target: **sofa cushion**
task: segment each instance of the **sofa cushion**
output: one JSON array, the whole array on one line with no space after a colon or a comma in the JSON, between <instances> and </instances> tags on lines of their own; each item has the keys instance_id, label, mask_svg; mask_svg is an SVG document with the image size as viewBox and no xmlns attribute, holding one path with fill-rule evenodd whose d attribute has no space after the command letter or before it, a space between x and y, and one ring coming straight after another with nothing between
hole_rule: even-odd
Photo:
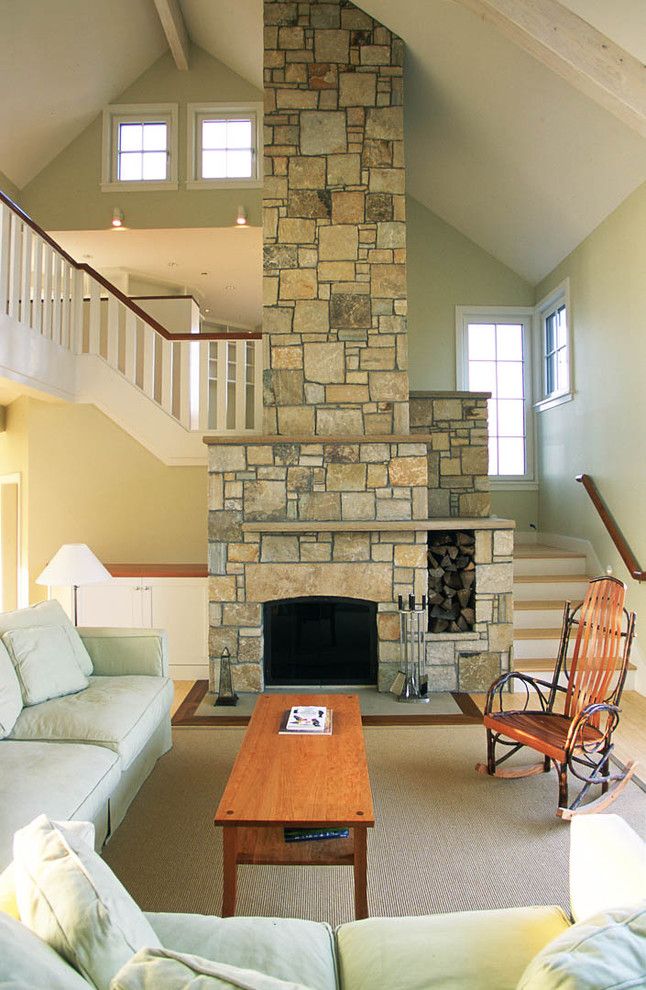
<instances>
[{"instance_id":1,"label":"sofa cushion","mask_svg":"<svg viewBox=\"0 0 646 990\"><path fill-rule=\"evenodd\" d=\"M37 627L25 627L9 630L3 634L2 640L9 653L19 680L24 706L35 705L50 699L79 692L87 688L88 680L76 662L69 633L63 626L41 626Z\"/></svg>"},{"instance_id":2,"label":"sofa cushion","mask_svg":"<svg viewBox=\"0 0 646 990\"><path fill-rule=\"evenodd\" d=\"M558 907L525 907L508 909L401 918L373 918L343 925L336 931L341 983L345 990L373 990L378 987L417 990L515 990L518 980L530 959L551 940L570 926L565 914Z\"/></svg>"},{"instance_id":3,"label":"sofa cushion","mask_svg":"<svg viewBox=\"0 0 646 990\"><path fill-rule=\"evenodd\" d=\"M0 871L10 864L12 857L12 841L14 832L28 823L37 815L43 812L53 819L97 819L120 779L121 773L118 755L104 747L75 744L64 745L34 741L15 741L7 739L0 742Z\"/></svg>"},{"instance_id":4,"label":"sofa cushion","mask_svg":"<svg viewBox=\"0 0 646 990\"><path fill-rule=\"evenodd\" d=\"M53 823L43 814L15 834L14 841L14 871L17 899L21 921L50 945L99 990L109 990L109 984L120 968L141 948L158 946L159 942L144 915L109 868L74 828L68 830L63 823Z\"/></svg>"},{"instance_id":5,"label":"sofa cushion","mask_svg":"<svg viewBox=\"0 0 646 990\"><path fill-rule=\"evenodd\" d=\"M33 990L39 988L50 990L88 990L91 986L61 956L26 927L7 915L0 912L0 987L16 990Z\"/></svg>"},{"instance_id":6,"label":"sofa cushion","mask_svg":"<svg viewBox=\"0 0 646 990\"><path fill-rule=\"evenodd\" d=\"M0 640L0 739L6 737L10 732L23 706L22 695L19 682L12 662L4 644Z\"/></svg>"},{"instance_id":7,"label":"sofa cushion","mask_svg":"<svg viewBox=\"0 0 646 990\"><path fill-rule=\"evenodd\" d=\"M11 739L24 739L92 743L109 748L120 755L124 769L129 766L157 727L172 703L173 691L172 683L168 678L134 675L125 676L91 677L87 689L78 694L51 700L34 707L23 709L11 733Z\"/></svg>"},{"instance_id":8,"label":"sofa cushion","mask_svg":"<svg viewBox=\"0 0 646 990\"><path fill-rule=\"evenodd\" d=\"M586 921L577 923L550 943L531 961L520 980L517 990L621 990L646 987L646 899L640 905L596 915Z\"/></svg>"},{"instance_id":9,"label":"sofa cushion","mask_svg":"<svg viewBox=\"0 0 646 990\"><path fill-rule=\"evenodd\" d=\"M9 630L19 628L45 626L60 626L66 629L69 634L75 658L81 671L87 676L93 673L92 661L74 625L69 618L58 601L52 600L29 607L0 614L0 638Z\"/></svg>"},{"instance_id":10,"label":"sofa cushion","mask_svg":"<svg viewBox=\"0 0 646 990\"><path fill-rule=\"evenodd\" d=\"M617 814L575 815L570 824L570 855L569 862L570 884L570 906L573 919L578 922L597 914L638 903L646 896L646 842ZM599 879L599 863L608 864L603 873L603 883Z\"/></svg>"},{"instance_id":11,"label":"sofa cushion","mask_svg":"<svg viewBox=\"0 0 646 990\"><path fill-rule=\"evenodd\" d=\"M337 982L333 932L327 924L303 920L259 917L234 917L226 918L189 914L148 913L147 917L164 947L173 951L190 954L240 967L247 967L276 978L305 985L313 990L337 990Z\"/></svg>"},{"instance_id":12,"label":"sofa cushion","mask_svg":"<svg viewBox=\"0 0 646 990\"><path fill-rule=\"evenodd\" d=\"M241 968L191 955L163 949L152 949L146 948L137 953L119 972L110 984L110 990L159 990L162 986L166 990L251 990L308 990L301 984L277 979L247 968Z\"/></svg>"}]
</instances>

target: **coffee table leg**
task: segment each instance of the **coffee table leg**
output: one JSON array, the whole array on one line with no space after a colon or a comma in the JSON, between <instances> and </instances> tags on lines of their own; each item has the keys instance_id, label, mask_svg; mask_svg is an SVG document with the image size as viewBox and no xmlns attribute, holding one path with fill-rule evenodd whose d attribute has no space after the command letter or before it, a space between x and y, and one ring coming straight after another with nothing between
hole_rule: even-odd
<instances>
[{"instance_id":1,"label":"coffee table leg","mask_svg":"<svg viewBox=\"0 0 646 990\"><path fill-rule=\"evenodd\" d=\"M223 826L223 890L222 917L228 917L235 915L237 871L237 828L233 826Z\"/></svg>"},{"instance_id":2,"label":"coffee table leg","mask_svg":"<svg viewBox=\"0 0 646 990\"><path fill-rule=\"evenodd\" d=\"M354 826L354 861L355 917L358 920L368 917L367 886L367 828Z\"/></svg>"}]
</instances>

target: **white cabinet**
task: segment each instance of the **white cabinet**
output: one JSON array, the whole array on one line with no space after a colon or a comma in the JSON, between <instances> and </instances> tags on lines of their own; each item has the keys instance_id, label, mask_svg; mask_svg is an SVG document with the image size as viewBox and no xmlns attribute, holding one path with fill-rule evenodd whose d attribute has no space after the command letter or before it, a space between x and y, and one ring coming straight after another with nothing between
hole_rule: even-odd
<instances>
[{"instance_id":1,"label":"white cabinet","mask_svg":"<svg viewBox=\"0 0 646 990\"><path fill-rule=\"evenodd\" d=\"M78 594L78 626L113 626L137 628L161 628L166 630L168 635L171 675L176 679L190 679L208 676L208 582L206 578L196 577L167 578L163 577L138 577L134 578L114 578L109 582L81 587Z\"/></svg>"}]
</instances>

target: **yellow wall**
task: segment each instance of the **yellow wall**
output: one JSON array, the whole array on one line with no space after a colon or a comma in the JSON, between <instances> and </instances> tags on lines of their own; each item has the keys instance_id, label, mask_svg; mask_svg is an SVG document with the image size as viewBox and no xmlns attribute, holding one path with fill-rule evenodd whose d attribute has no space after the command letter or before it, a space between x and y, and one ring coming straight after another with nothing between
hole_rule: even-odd
<instances>
[{"instance_id":1,"label":"yellow wall","mask_svg":"<svg viewBox=\"0 0 646 990\"><path fill-rule=\"evenodd\" d=\"M167 467L93 406L43 402L24 397L10 404L7 433L0 435L0 473L20 471L24 480L23 499L25 504L24 531L30 581L30 601L43 600L47 590L32 582L62 543L86 542L104 562L206 562L207 542L206 467Z\"/></svg>"},{"instance_id":2,"label":"yellow wall","mask_svg":"<svg viewBox=\"0 0 646 990\"><path fill-rule=\"evenodd\" d=\"M408 319L410 379L411 390L452 389L456 388L455 309L456 305L531 306L535 303L533 286L411 197L407 198ZM538 517L538 495L536 491L506 492L497 491L492 494L492 512L501 517L515 518L519 530L528 530Z\"/></svg>"},{"instance_id":3,"label":"yellow wall","mask_svg":"<svg viewBox=\"0 0 646 990\"><path fill-rule=\"evenodd\" d=\"M28 540L29 506L28 436L29 399L21 396L6 407L6 428L0 435L0 475L4 476L16 474L20 476L20 536L21 576L19 580L26 596L28 585L28 569L29 549Z\"/></svg>"},{"instance_id":4,"label":"yellow wall","mask_svg":"<svg viewBox=\"0 0 646 990\"><path fill-rule=\"evenodd\" d=\"M578 473L589 473L596 483L642 565L646 567L646 462L643 433L646 416L646 187L644 183L536 288L538 300L569 275L570 283L575 393L573 401L539 414L540 485L540 529L591 540L603 567L610 564L617 576L628 582L631 601L646 616L646 586L631 581L584 489L573 480Z\"/></svg>"},{"instance_id":5,"label":"yellow wall","mask_svg":"<svg viewBox=\"0 0 646 990\"><path fill-rule=\"evenodd\" d=\"M20 204L20 191L16 185L0 170L0 189L15 202Z\"/></svg>"},{"instance_id":6,"label":"yellow wall","mask_svg":"<svg viewBox=\"0 0 646 990\"><path fill-rule=\"evenodd\" d=\"M176 69L170 53L165 54L113 103L179 103L178 160L180 182L178 191L124 191L105 193L100 190L102 154L102 118L101 114L37 176L22 191L23 206L44 229L51 230L73 230L102 229L109 226L113 208L118 205L125 213L128 226L132 228L179 228L229 226L233 223L238 203L245 205L251 225L261 225L261 189L187 190L184 185L187 168L186 136L187 132L187 102L262 102L264 94L199 48L194 46L192 50L190 71L183 72Z\"/></svg>"}]
</instances>

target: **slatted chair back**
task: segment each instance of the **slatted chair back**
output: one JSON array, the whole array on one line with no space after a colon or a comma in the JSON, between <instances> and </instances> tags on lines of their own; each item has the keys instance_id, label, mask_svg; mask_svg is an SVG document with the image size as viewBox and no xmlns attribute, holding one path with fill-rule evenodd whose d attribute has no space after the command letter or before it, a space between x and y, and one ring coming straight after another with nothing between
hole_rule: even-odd
<instances>
[{"instance_id":1,"label":"slatted chair back","mask_svg":"<svg viewBox=\"0 0 646 990\"><path fill-rule=\"evenodd\" d=\"M622 641L622 629L626 586L615 577L602 577L590 581L587 593L579 612L577 632L572 656L568 663L570 673L564 711L568 717L573 718L585 707L608 699L617 683L616 673L621 679ZM618 661L620 669L617 673Z\"/></svg>"}]
</instances>

